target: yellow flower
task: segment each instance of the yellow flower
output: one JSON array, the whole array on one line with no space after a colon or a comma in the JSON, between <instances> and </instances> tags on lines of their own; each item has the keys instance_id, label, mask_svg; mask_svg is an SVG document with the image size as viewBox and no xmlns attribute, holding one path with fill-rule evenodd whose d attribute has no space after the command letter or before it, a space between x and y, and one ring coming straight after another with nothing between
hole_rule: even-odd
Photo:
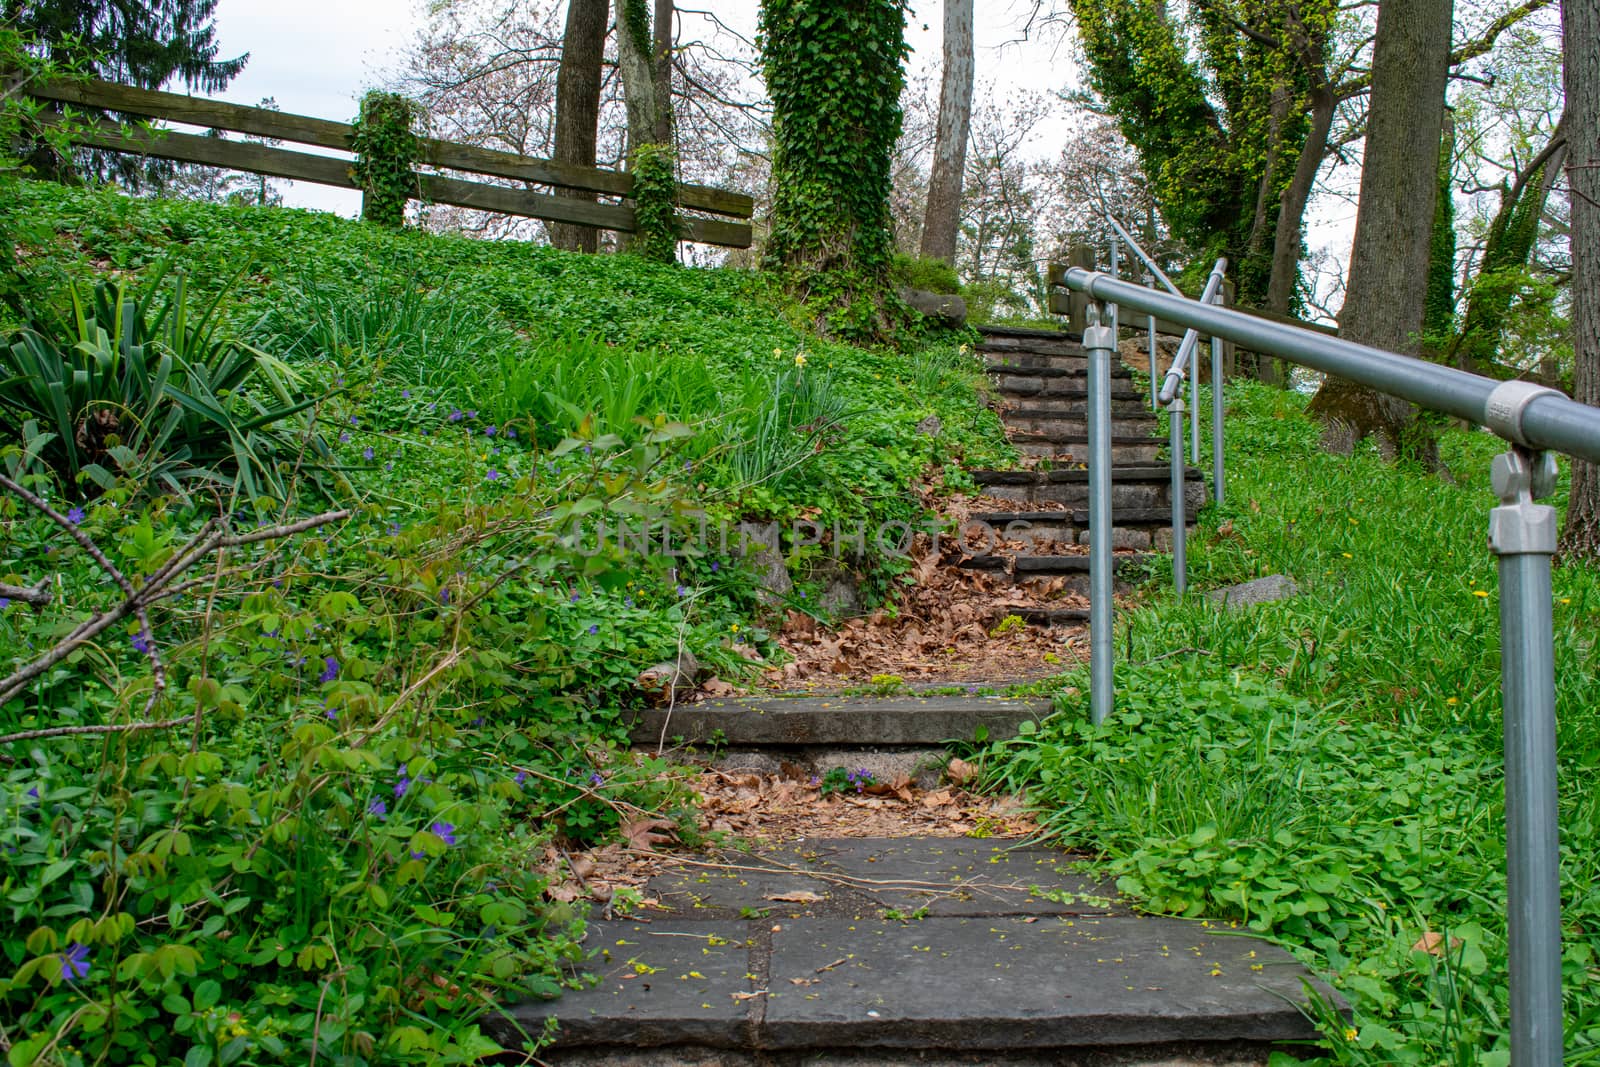
<instances>
[{"instance_id":1,"label":"yellow flower","mask_svg":"<svg viewBox=\"0 0 1600 1067\"><path fill-rule=\"evenodd\" d=\"M782 353L781 348L775 348L773 351L775 357L781 357Z\"/></svg>"},{"instance_id":2,"label":"yellow flower","mask_svg":"<svg viewBox=\"0 0 1600 1067\"><path fill-rule=\"evenodd\" d=\"M1352 1028L1346 1028L1345 1033L1345 1037L1347 1041L1352 1041L1356 1040L1358 1033L1356 1029Z\"/></svg>"},{"instance_id":3,"label":"yellow flower","mask_svg":"<svg viewBox=\"0 0 1600 1067\"><path fill-rule=\"evenodd\" d=\"M1349 552L1345 552L1340 554L1347 559L1353 559L1353 555Z\"/></svg>"},{"instance_id":4,"label":"yellow flower","mask_svg":"<svg viewBox=\"0 0 1600 1067\"><path fill-rule=\"evenodd\" d=\"M795 365L798 367L802 367L806 365L807 359L803 352L797 352L794 358Z\"/></svg>"},{"instance_id":5,"label":"yellow flower","mask_svg":"<svg viewBox=\"0 0 1600 1067\"><path fill-rule=\"evenodd\" d=\"M730 626L731 632L735 633L739 632L740 628L739 624L735 623Z\"/></svg>"},{"instance_id":6,"label":"yellow flower","mask_svg":"<svg viewBox=\"0 0 1600 1067\"><path fill-rule=\"evenodd\" d=\"M1446 699L1446 704L1450 706L1455 706L1459 704L1459 699L1453 696Z\"/></svg>"},{"instance_id":7,"label":"yellow flower","mask_svg":"<svg viewBox=\"0 0 1600 1067\"><path fill-rule=\"evenodd\" d=\"M1482 590L1474 590L1472 595L1478 598L1487 598L1490 594L1486 591Z\"/></svg>"},{"instance_id":8,"label":"yellow flower","mask_svg":"<svg viewBox=\"0 0 1600 1067\"><path fill-rule=\"evenodd\" d=\"M1570 597L1565 598L1560 598L1559 603L1563 605L1570 605L1571 601Z\"/></svg>"}]
</instances>

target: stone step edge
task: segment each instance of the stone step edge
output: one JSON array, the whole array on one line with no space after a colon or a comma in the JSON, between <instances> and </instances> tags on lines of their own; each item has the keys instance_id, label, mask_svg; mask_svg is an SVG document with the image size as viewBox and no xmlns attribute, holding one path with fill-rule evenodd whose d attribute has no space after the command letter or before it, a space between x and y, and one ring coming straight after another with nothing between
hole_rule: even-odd
<instances>
[{"instance_id":1,"label":"stone step edge","mask_svg":"<svg viewBox=\"0 0 1600 1067\"><path fill-rule=\"evenodd\" d=\"M1046 471L1038 470L1009 470L975 469L966 471L979 485L1037 485L1088 482L1090 472L1085 468L1064 468ZM1112 466L1112 484L1126 484L1132 482L1169 482L1172 474L1168 464L1126 464ZM1186 465L1184 472L1185 481L1203 481L1206 473L1200 468Z\"/></svg>"},{"instance_id":2,"label":"stone step edge","mask_svg":"<svg viewBox=\"0 0 1600 1067\"><path fill-rule=\"evenodd\" d=\"M830 745L883 746L937 746L974 739L981 725L991 738L1014 737L1022 721L1038 721L1054 711L1050 700L977 696L819 697L726 698L668 709L648 709L637 714L628 731L631 741L654 744L665 734L668 743L704 744L712 741L737 747Z\"/></svg>"}]
</instances>

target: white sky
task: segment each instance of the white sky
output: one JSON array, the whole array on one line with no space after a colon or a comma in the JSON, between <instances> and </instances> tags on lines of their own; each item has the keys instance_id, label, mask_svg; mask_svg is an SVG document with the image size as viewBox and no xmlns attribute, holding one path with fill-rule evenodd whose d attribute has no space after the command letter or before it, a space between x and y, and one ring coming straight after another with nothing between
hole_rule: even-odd
<instances>
[{"instance_id":1,"label":"white sky","mask_svg":"<svg viewBox=\"0 0 1600 1067\"><path fill-rule=\"evenodd\" d=\"M383 83L400 64L401 56L424 20L425 0L220 0L215 17L221 56L230 57L249 51L250 63L219 97L250 105L272 96L283 111L343 122L354 117L363 91ZM1045 92L1061 88L1075 78L1062 49L1040 39L1014 45L1033 0L989 0L975 5L977 81L993 80L1002 89L1019 87ZM914 0L906 34L915 52L907 67L914 72L937 60L942 46L942 0ZM359 211L359 193L304 183L283 183L289 205L321 208L352 216ZM705 0L696 6L713 11L728 24L754 37L758 0ZM1039 155L1055 155L1054 145L1041 143Z\"/></svg>"}]
</instances>

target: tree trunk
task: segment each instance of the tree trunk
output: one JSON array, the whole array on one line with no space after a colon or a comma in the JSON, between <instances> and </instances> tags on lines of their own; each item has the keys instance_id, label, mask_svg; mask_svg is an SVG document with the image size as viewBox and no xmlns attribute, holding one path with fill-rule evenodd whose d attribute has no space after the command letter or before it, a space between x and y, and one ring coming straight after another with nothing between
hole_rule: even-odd
<instances>
[{"instance_id":1,"label":"tree trunk","mask_svg":"<svg viewBox=\"0 0 1600 1067\"><path fill-rule=\"evenodd\" d=\"M604 46L608 28L609 0L570 0L556 89L556 122L553 157L557 161L590 167L595 166ZM598 245L598 230L591 227L551 222L549 230L553 246L571 251L596 252ZM558 189L556 196L593 202L596 195L578 190Z\"/></svg>"},{"instance_id":2,"label":"tree trunk","mask_svg":"<svg viewBox=\"0 0 1600 1067\"><path fill-rule=\"evenodd\" d=\"M658 144L670 145L674 142L672 85L672 73L674 49L675 0L655 0L654 44L652 75L655 112L652 124L653 141Z\"/></svg>"},{"instance_id":3,"label":"tree trunk","mask_svg":"<svg viewBox=\"0 0 1600 1067\"><path fill-rule=\"evenodd\" d=\"M946 0L944 12L944 66L933 163L925 212L920 251L922 257L939 259L954 266L955 260L966 152L969 137L975 62L973 43L973 0Z\"/></svg>"},{"instance_id":4,"label":"tree trunk","mask_svg":"<svg viewBox=\"0 0 1600 1067\"><path fill-rule=\"evenodd\" d=\"M1568 140L1568 112L1564 112L1549 143L1518 175L1509 189L1503 189L1501 204L1491 224L1461 328L1450 348L1449 361L1472 372L1487 373L1497 354L1515 293L1506 272L1517 272L1526 267L1533 251L1547 200L1566 161Z\"/></svg>"},{"instance_id":5,"label":"tree trunk","mask_svg":"<svg viewBox=\"0 0 1600 1067\"><path fill-rule=\"evenodd\" d=\"M654 137L657 111L655 99L656 82L652 53L653 48L647 0L618 0L616 16L618 43L618 63L623 80L628 132L628 152L641 145L651 143Z\"/></svg>"},{"instance_id":6,"label":"tree trunk","mask_svg":"<svg viewBox=\"0 0 1600 1067\"><path fill-rule=\"evenodd\" d=\"M1437 185L1437 152L1440 143L1452 24L1452 0L1389 0L1379 7L1368 124L1357 218L1346 297L1340 317L1340 337L1387 350L1415 355L1420 351ZM1410 404L1329 375L1310 406L1326 423L1323 445L1332 452L1348 452L1367 435L1378 434L1386 453L1407 452L1436 467L1436 445Z\"/></svg>"},{"instance_id":7,"label":"tree trunk","mask_svg":"<svg viewBox=\"0 0 1600 1067\"><path fill-rule=\"evenodd\" d=\"M1569 130L1570 236L1573 265L1572 292L1575 364L1574 399L1600 408L1600 0L1564 0L1563 13L1565 64L1564 79ZM1559 546L1563 560L1600 560L1600 466L1575 459L1567 515Z\"/></svg>"}]
</instances>

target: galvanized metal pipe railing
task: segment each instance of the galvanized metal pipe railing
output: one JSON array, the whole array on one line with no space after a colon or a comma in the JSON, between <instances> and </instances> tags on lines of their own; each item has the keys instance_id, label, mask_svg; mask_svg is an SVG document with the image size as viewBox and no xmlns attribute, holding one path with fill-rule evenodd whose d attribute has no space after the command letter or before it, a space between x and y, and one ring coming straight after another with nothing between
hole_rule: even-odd
<instances>
[{"instance_id":1,"label":"galvanized metal pipe railing","mask_svg":"<svg viewBox=\"0 0 1600 1067\"><path fill-rule=\"evenodd\" d=\"M1500 505L1490 513L1490 549L1498 556L1505 753L1511 1046L1513 1067L1559 1067L1563 1058L1555 704L1550 564L1557 545L1556 510L1535 502L1554 490L1554 451L1600 463L1600 409L1577 403L1552 389L1518 381L1504 382L1147 289L1078 267L1066 272L1064 285L1091 297L1091 319L1098 324L1098 302L1113 299L1121 305L1302 366L1339 376L1429 409L1486 426L1511 445L1493 462L1492 484ZM1113 708L1109 537L1110 477L1109 418L1091 425L1092 594L1091 709L1095 722L1103 721ZM1096 359L1108 371L1112 339L1107 328L1097 325L1084 333L1094 383ZM1180 421L1173 417L1173 448L1180 447ZM1176 398L1176 381L1169 375L1164 397Z\"/></svg>"}]
</instances>

